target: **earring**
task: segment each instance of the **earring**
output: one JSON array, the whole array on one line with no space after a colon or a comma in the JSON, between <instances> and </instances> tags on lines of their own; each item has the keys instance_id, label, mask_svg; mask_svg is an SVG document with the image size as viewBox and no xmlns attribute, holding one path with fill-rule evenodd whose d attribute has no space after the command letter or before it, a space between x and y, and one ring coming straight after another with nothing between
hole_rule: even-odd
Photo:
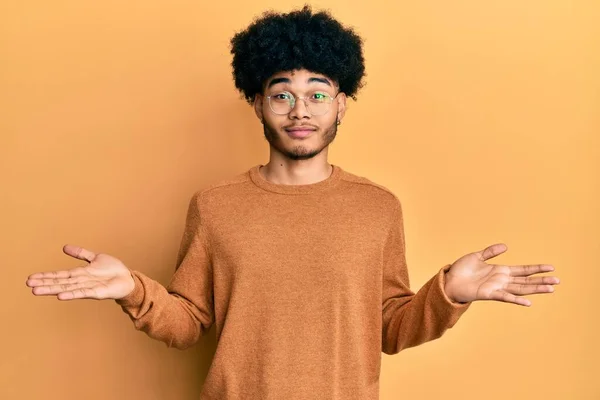
<instances>
[{"instance_id":1,"label":"earring","mask_svg":"<svg viewBox=\"0 0 600 400\"><path fill-rule=\"evenodd\" d=\"M341 123L341 122L339 119L337 122L337 125L340 125Z\"/></svg>"}]
</instances>

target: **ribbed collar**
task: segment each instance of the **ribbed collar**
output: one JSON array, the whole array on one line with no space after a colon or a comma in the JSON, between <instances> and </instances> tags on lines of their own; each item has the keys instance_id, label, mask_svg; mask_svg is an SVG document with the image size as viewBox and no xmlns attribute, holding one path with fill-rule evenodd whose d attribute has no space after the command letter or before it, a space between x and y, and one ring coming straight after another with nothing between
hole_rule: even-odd
<instances>
[{"instance_id":1,"label":"ribbed collar","mask_svg":"<svg viewBox=\"0 0 600 400\"><path fill-rule=\"evenodd\" d=\"M342 168L336 165L332 164L333 169L331 175L327 178L321 181L312 184L296 185L276 184L265 179L259 171L259 168L265 165L259 164L254 166L248 171L251 181L257 186L265 190L276 193L296 195L311 194L326 191L336 186L340 182L342 173Z\"/></svg>"}]
</instances>

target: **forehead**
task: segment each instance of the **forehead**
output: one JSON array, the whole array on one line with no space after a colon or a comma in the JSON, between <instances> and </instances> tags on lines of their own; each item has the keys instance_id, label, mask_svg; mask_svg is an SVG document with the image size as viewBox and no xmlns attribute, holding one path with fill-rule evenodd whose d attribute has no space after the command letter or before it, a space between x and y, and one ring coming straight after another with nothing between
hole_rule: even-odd
<instances>
[{"instance_id":1,"label":"forehead","mask_svg":"<svg viewBox=\"0 0 600 400\"><path fill-rule=\"evenodd\" d=\"M327 76L322 74L309 71L305 69L299 69L301 70L283 71L274 74L266 80L265 85L267 89L275 85L284 84L295 86L318 84L333 87L336 86L334 80Z\"/></svg>"}]
</instances>

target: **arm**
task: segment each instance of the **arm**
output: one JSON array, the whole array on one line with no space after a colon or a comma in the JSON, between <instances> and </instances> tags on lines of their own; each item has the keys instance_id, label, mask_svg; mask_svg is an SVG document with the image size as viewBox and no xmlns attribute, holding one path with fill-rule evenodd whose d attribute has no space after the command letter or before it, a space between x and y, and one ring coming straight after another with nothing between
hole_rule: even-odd
<instances>
[{"instance_id":1,"label":"arm","mask_svg":"<svg viewBox=\"0 0 600 400\"><path fill-rule=\"evenodd\" d=\"M382 337L382 351L387 354L395 354L404 349L415 346L441 337L443 333L454 325L462 314L467 310L471 303L461 303L453 302L444 291L446 272L450 269L450 265L445 266L416 293L410 290L408 273L405 254L405 244L402 211L400 203L397 198L394 206L390 228L383 252L382 311L383 326Z\"/></svg>"},{"instance_id":2,"label":"arm","mask_svg":"<svg viewBox=\"0 0 600 400\"><path fill-rule=\"evenodd\" d=\"M151 337L164 342L170 347L185 349L195 344L210 327L214 321L212 268L209 241L200 217L200 193L195 193L190 201L186 220L186 224L177 259L176 269L170 283L166 288L138 271L130 271L135 283L133 291L123 298L115 300L129 316L137 329L146 333Z\"/></svg>"}]
</instances>

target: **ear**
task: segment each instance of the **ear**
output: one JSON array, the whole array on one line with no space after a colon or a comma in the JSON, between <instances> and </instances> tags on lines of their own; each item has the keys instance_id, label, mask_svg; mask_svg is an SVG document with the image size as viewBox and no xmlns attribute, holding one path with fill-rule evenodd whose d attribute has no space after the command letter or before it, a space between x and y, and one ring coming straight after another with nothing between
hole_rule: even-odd
<instances>
[{"instance_id":1,"label":"ear","mask_svg":"<svg viewBox=\"0 0 600 400\"><path fill-rule=\"evenodd\" d=\"M345 114L347 105L347 97L345 93L341 92L340 92L336 98L336 100L338 103L337 118L340 124Z\"/></svg>"},{"instance_id":2,"label":"ear","mask_svg":"<svg viewBox=\"0 0 600 400\"><path fill-rule=\"evenodd\" d=\"M257 93L255 96L254 101L254 109L257 116L260 121L263 122L264 118L263 113L263 97L261 94Z\"/></svg>"}]
</instances>

